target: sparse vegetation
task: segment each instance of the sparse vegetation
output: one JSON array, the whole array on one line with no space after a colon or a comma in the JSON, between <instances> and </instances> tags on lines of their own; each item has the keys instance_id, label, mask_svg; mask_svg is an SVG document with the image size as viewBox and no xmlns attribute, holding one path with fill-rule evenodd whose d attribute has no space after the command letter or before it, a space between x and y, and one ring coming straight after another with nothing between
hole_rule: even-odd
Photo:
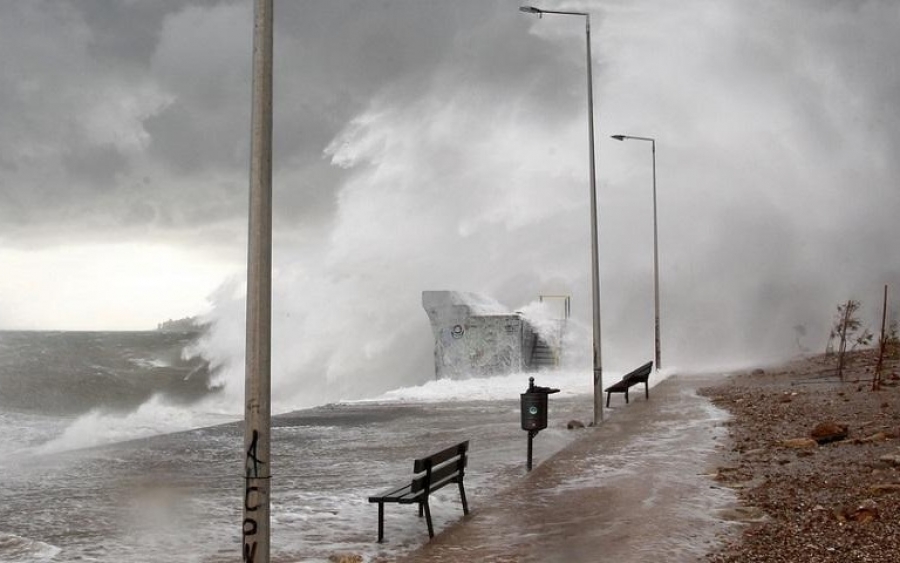
<instances>
[{"instance_id":1,"label":"sparse vegetation","mask_svg":"<svg viewBox=\"0 0 900 563\"><path fill-rule=\"evenodd\" d=\"M848 344L851 352L859 347L864 347L871 344L874 336L868 328L863 328L858 313L862 303L851 298L846 303L838 305L832 329L830 334L826 353L833 353L833 345L836 338L838 343L837 358L837 375L842 381Z\"/></svg>"},{"instance_id":2,"label":"sparse vegetation","mask_svg":"<svg viewBox=\"0 0 900 563\"><path fill-rule=\"evenodd\" d=\"M898 321L892 321L883 341L885 359L894 360L900 359L900 327L898 327Z\"/></svg>"}]
</instances>

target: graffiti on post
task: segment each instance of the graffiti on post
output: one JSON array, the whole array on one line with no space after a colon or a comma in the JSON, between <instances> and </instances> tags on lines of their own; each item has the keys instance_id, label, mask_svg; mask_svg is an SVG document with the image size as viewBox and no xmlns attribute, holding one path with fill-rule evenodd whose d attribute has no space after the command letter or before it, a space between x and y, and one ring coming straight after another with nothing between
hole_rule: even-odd
<instances>
[{"instance_id":1,"label":"graffiti on post","mask_svg":"<svg viewBox=\"0 0 900 563\"><path fill-rule=\"evenodd\" d=\"M256 518L251 514L259 509L259 487L254 484L253 480L260 478L260 465L265 463L259 459L257 451L259 438L259 430L253 429L252 438L245 457L245 495L244 502L245 518L242 525L243 545L243 561L247 563L253 563L255 559L257 544L255 537L259 526Z\"/></svg>"},{"instance_id":2,"label":"graffiti on post","mask_svg":"<svg viewBox=\"0 0 900 563\"><path fill-rule=\"evenodd\" d=\"M252 438L251 443L246 453L245 466L247 478L259 478L259 466L264 463L258 458L257 453L259 434L258 430L254 429L252 433Z\"/></svg>"}]
</instances>

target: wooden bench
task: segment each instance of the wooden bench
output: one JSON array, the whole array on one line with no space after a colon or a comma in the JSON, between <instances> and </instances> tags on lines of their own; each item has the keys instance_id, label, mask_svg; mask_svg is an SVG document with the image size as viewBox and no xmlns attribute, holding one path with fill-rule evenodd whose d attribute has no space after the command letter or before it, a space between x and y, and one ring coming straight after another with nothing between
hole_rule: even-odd
<instances>
[{"instance_id":1,"label":"wooden bench","mask_svg":"<svg viewBox=\"0 0 900 563\"><path fill-rule=\"evenodd\" d=\"M627 404L629 401L629 388L640 383L644 383L646 399L649 399L649 385L648 380L652 371L653 363L652 361L643 365L624 376L620 381L605 389L607 393L607 399L606 406L609 407L612 393L624 393Z\"/></svg>"},{"instance_id":2,"label":"wooden bench","mask_svg":"<svg viewBox=\"0 0 900 563\"><path fill-rule=\"evenodd\" d=\"M467 453L469 441L465 441L423 458L414 460L413 475L411 482L400 487L387 490L380 494L368 497L369 503L378 503L378 542L382 543L384 532L384 503L419 504L419 517L425 514L429 536L434 538L434 532L428 500L431 493L451 483L457 482L464 514L469 514L463 482L465 469L467 462Z\"/></svg>"}]
</instances>

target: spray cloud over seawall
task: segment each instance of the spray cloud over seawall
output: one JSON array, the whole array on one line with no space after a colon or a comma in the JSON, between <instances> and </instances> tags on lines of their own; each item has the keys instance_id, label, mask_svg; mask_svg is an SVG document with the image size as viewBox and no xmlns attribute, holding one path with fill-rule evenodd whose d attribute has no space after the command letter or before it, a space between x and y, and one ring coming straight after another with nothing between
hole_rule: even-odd
<instances>
[{"instance_id":1,"label":"spray cloud over seawall","mask_svg":"<svg viewBox=\"0 0 900 563\"><path fill-rule=\"evenodd\" d=\"M422 289L444 288L468 290L491 296L512 307L529 303L549 286L557 293L571 293L579 270L555 256L587 241L568 217L580 211L576 189L543 192L552 179L546 172L515 164L521 153L517 139L509 134L519 117L514 109L495 116L492 108L474 112L443 103L438 91L411 107L391 107L377 101L368 113L354 121L327 150L335 162L354 171L338 194L338 209L332 229L322 241L325 250L313 259L294 253L276 269L273 304L273 380L280 397L296 397L298 407L303 400L322 401L363 397L395 387L424 382L433 377L433 338L421 300ZM204 346L215 347L222 338L233 340L224 349L241 350L243 334L233 327L242 314L241 298L221 302L212 313L219 316ZM240 380L244 371L236 354L225 364L225 382ZM471 136L475 130L481 141L456 146L455 139ZM461 105L478 93L459 92ZM541 235L548 220L556 236Z\"/></svg>"},{"instance_id":2,"label":"spray cloud over seawall","mask_svg":"<svg viewBox=\"0 0 900 563\"><path fill-rule=\"evenodd\" d=\"M615 133L655 136L658 146L663 362L689 369L716 364L773 361L799 351L795 326L805 326L805 348L823 349L835 303L850 297L873 303L882 284L900 281L889 243L898 239L895 153L900 122L893 99L900 83L892 63L898 45L887 22L897 11L872 1L853 9L839 2L819 11L813 2L765 3L752 8L740 2L678 4L650 1L631 4L571 3L594 13L594 73L597 110L604 363L614 370L632 367L652 357L652 238L649 146L608 140ZM473 23L450 43L444 56L382 85L326 146L326 158L342 171L339 185L316 187L332 191L337 205L325 225L293 237L291 228L276 225L273 366L276 406L291 408L344 398L356 398L428 380L433 375L431 334L419 297L425 288L483 292L516 311L543 293L572 294L574 321L590 327L589 248L582 27L563 18L529 19L498 3L482 22ZM221 376L230 395L239 398L243 388L243 304L239 285L214 299L213 331L198 350L222 367ZM528 56L497 50L493 34L505 38ZM289 163L275 178L295 178Z\"/></svg>"}]
</instances>

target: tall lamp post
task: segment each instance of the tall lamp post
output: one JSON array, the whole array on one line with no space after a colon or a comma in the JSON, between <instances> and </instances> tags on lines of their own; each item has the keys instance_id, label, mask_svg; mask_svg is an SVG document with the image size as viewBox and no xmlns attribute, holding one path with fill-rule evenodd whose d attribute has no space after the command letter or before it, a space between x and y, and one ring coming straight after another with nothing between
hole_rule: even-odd
<instances>
[{"instance_id":1,"label":"tall lamp post","mask_svg":"<svg viewBox=\"0 0 900 563\"><path fill-rule=\"evenodd\" d=\"M599 281L597 200L596 193L596 174L594 140L594 127L592 81L592 67L590 29L590 15L586 12L561 11L545 10L529 6L522 6L519 11L538 15L551 14L581 16L585 17L586 43L586 57L589 147L591 243L593 332L593 383L594 405L593 420L595 427L603 418L602 365L601 346L600 298Z\"/></svg>"},{"instance_id":2,"label":"tall lamp post","mask_svg":"<svg viewBox=\"0 0 900 563\"><path fill-rule=\"evenodd\" d=\"M655 364L658 371L661 367L660 304L659 281L658 238L657 209L656 168L656 157L655 138L624 135L612 135L612 138L620 141L629 140L649 141L651 143L652 151L653 191L652 190L653 204L653 225L654 247L654 285L655 307Z\"/></svg>"}]
</instances>

